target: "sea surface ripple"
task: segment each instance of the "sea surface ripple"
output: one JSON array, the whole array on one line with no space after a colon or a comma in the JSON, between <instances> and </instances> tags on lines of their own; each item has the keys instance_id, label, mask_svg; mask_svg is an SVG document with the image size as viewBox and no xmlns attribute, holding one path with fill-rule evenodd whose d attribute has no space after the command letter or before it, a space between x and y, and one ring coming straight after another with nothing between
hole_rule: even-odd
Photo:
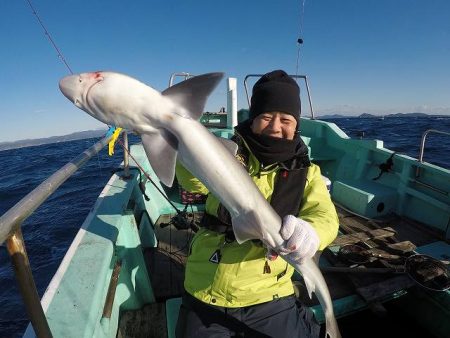
<instances>
[{"instance_id":1,"label":"sea surface ripple","mask_svg":"<svg viewBox=\"0 0 450 338\"><path fill-rule=\"evenodd\" d=\"M22 225L23 234L38 292L41 297L80 227L112 173L122 161L123 154L120 148L116 146L116 154L112 157L108 156L105 148L69 179L31 216ZM2 215L28 193L56 171L96 142L97 138L73 141L1 151L0 158L2 169L0 176L0 215ZM335 123L351 138L377 139L384 140L384 147L415 158L418 158L421 136L427 129L435 129L450 132L450 116L445 117L427 117L407 118L403 117L369 118L341 118L326 120ZM19 292L5 246L3 244L0 248L0 337L18 337L22 335L29 321ZM424 160L450 169L450 136L430 134L426 143ZM139 140L131 135L130 144Z\"/></svg>"}]
</instances>

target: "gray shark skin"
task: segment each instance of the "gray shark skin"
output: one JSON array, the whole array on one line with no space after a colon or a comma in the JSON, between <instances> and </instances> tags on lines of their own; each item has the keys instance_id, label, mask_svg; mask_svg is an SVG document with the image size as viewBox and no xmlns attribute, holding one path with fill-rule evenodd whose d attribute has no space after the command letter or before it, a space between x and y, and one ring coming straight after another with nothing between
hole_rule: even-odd
<instances>
[{"instance_id":1,"label":"gray shark skin","mask_svg":"<svg viewBox=\"0 0 450 338\"><path fill-rule=\"evenodd\" d=\"M169 88L161 93L135 79L123 74L108 72L94 72L68 76L62 79L59 85L63 94L78 107L102 122L136 132L140 135L149 161L162 183L171 187L175 173L175 164L177 159L219 199L231 214L233 229L236 239L240 243L252 239L259 239L275 250L283 246L284 242L279 232L282 222L279 216L262 195L244 168L223 144L202 125L198 121L202 113L207 98L223 77L223 73L210 73L194 77ZM326 334L331 338L340 337L328 288L321 272L312 259L305 259L301 262L295 261L288 255L282 257L302 274L310 297L314 291L323 308L326 319Z\"/></svg>"}]
</instances>

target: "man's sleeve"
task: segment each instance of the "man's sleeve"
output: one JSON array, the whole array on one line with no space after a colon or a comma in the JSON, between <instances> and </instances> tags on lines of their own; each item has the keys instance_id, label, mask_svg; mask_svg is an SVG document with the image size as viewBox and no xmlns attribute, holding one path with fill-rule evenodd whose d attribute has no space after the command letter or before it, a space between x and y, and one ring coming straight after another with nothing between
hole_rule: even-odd
<instances>
[{"instance_id":1,"label":"man's sleeve","mask_svg":"<svg viewBox=\"0 0 450 338\"><path fill-rule=\"evenodd\" d=\"M208 189L195 177L185 168L178 162L177 161L176 168L176 177L181 187L185 190L192 193L208 194Z\"/></svg>"},{"instance_id":2,"label":"man's sleeve","mask_svg":"<svg viewBox=\"0 0 450 338\"><path fill-rule=\"evenodd\" d=\"M336 238L339 227L339 220L335 208L320 172L320 168L316 165L313 164L308 171L307 180L302 201L302 206L299 215L300 218L310 223L315 229L320 239L320 245L319 250L323 250Z\"/></svg>"}]
</instances>

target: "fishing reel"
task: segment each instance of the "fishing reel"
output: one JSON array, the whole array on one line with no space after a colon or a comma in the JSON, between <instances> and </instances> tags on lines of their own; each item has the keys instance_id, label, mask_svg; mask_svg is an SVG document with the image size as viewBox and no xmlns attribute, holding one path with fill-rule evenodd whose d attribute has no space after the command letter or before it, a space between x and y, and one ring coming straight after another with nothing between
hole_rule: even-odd
<instances>
[{"instance_id":1,"label":"fishing reel","mask_svg":"<svg viewBox=\"0 0 450 338\"><path fill-rule=\"evenodd\" d=\"M197 232L199 228L196 224L194 215L191 213L187 212L187 208L188 206L187 204L182 212L178 210L176 214L171 218L169 222L159 224L161 228L163 228L168 227L166 226L172 225L178 230L186 230L191 229L195 232Z\"/></svg>"}]
</instances>

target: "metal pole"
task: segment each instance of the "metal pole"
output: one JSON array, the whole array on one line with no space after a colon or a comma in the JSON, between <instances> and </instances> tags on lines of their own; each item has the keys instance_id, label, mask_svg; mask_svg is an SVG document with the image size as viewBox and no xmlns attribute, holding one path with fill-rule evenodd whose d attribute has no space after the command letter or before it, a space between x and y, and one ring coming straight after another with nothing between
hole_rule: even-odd
<instances>
[{"instance_id":1,"label":"metal pole","mask_svg":"<svg viewBox=\"0 0 450 338\"><path fill-rule=\"evenodd\" d=\"M238 124L237 107L237 79L235 78L228 78L227 85L227 128L233 128Z\"/></svg>"},{"instance_id":2,"label":"metal pole","mask_svg":"<svg viewBox=\"0 0 450 338\"><path fill-rule=\"evenodd\" d=\"M173 84L175 78L178 77L184 77L184 80L186 80L190 78L196 76L186 72L180 72L182 73L173 73L170 78L169 82L169 86L170 88Z\"/></svg>"},{"instance_id":3,"label":"metal pole","mask_svg":"<svg viewBox=\"0 0 450 338\"><path fill-rule=\"evenodd\" d=\"M128 151L124 151L124 174L123 178L125 179L129 179L131 176L130 177L129 164L129 158ZM123 134L123 144L124 148L128 150L129 149L128 140L128 136L126 130Z\"/></svg>"},{"instance_id":4,"label":"metal pole","mask_svg":"<svg viewBox=\"0 0 450 338\"><path fill-rule=\"evenodd\" d=\"M6 243L8 252L11 258L12 263L22 296L35 333L39 338L44 337L52 337L51 332L41 305L39 296L33 278L31 269L26 251L20 226L18 226L14 233L7 239Z\"/></svg>"},{"instance_id":5,"label":"metal pole","mask_svg":"<svg viewBox=\"0 0 450 338\"><path fill-rule=\"evenodd\" d=\"M112 136L108 136L103 138L52 175L0 217L0 244L6 241L7 250L11 258L12 263L22 296L35 333L39 337L52 337L52 335L44 314L33 278L22 235L21 226L24 220L30 215L64 182L79 168L94 155L96 154L108 143Z\"/></svg>"},{"instance_id":6,"label":"metal pole","mask_svg":"<svg viewBox=\"0 0 450 338\"><path fill-rule=\"evenodd\" d=\"M450 136L450 133L441 131L439 130L430 129L426 131L425 131L422 136L420 148L419 157L419 162L423 163L423 158L425 145L425 141L428 134L432 132Z\"/></svg>"},{"instance_id":7,"label":"metal pole","mask_svg":"<svg viewBox=\"0 0 450 338\"><path fill-rule=\"evenodd\" d=\"M112 136L108 136L103 138L95 144L61 168L47 179L31 192L21 199L19 202L0 217L0 245L14 233L20 224L29 216L64 182L78 169L84 165L90 158L96 154L108 143Z\"/></svg>"},{"instance_id":8,"label":"metal pole","mask_svg":"<svg viewBox=\"0 0 450 338\"><path fill-rule=\"evenodd\" d=\"M307 95L309 103L311 115L311 119L313 120L315 119L313 107L312 102L309 86L306 75L305 76L301 78L305 78L304 79L307 91Z\"/></svg>"},{"instance_id":9,"label":"metal pole","mask_svg":"<svg viewBox=\"0 0 450 338\"><path fill-rule=\"evenodd\" d=\"M431 129L427 130L423 133L420 146L418 162L423 163L423 159L425 148L425 143L427 135L432 132L450 136L450 133L441 131L440 130ZM416 177L417 179L420 175L420 167L417 167L416 170Z\"/></svg>"}]
</instances>

